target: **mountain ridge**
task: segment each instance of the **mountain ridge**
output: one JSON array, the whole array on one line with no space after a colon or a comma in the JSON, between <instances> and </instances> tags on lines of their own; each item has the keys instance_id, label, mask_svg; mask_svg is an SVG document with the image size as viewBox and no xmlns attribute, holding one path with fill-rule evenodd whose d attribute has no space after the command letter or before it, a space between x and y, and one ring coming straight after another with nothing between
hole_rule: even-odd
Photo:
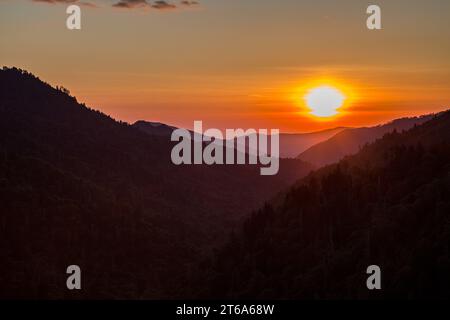
<instances>
[{"instance_id":1,"label":"mountain ridge","mask_svg":"<svg viewBox=\"0 0 450 320\"><path fill-rule=\"evenodd\" d=\"M395 130L400 131L409 129L416 125L422 124L435 116L435 114L429 114L416 117L408 117L396 119L380 125L369 127L350 128L343 130L327 140L318 143L312 146L298 155L297 158L310 163L318 167L337 162L345 156L355 154L365 144L372 142L380 138L385 134Z\"/></svg>"},{"instance_id":2,"label":"mountain ridge","mask_svg":"<svg viewBox=\"0 0 450 320\"><path fill-rule=\"evenodd\" d=\"M345 127L337 127L333 128L305 133L279 133L280 149L280 158L295 158L299 153L317 143L326 140L345 129L348 129ZM151 135L155 135L169 138L174 130L179 128L163 123L140 120L131 125ZM258 154L257 150L250 149L247 145L245 153ZM192 136L193 131L189 130ZM246 135L247 138L252 135ZM225 140L221 142L225 144ZM236 142L235 146L237 146Z\"/></svg>"}]
</instances>

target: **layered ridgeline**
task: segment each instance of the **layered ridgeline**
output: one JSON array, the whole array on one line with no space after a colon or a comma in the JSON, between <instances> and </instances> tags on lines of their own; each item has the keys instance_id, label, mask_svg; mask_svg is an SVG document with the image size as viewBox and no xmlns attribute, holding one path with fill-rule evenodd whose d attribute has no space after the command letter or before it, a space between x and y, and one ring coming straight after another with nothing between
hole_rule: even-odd
<instances>
[{"instance_id":1,"label":"layered ridgeline","mask_svg":"<svg viewBox=\"0 0 450 320\"><path fill-rule=\"evenodd\" d=\"M435 115L425 115L419 117L401 118L385 124L372 127L350 128L341 130L331 137L323 141L319 141L315 144L303 151L299 151L299 154L297 158L310 163L317 167L319 167L337 162L348 155L352 155L358 152L365 144L373 142L387 133L395 131L399 132L410 129L416 125L419 125L431 119Z\"/></svg>"},{"instance_id":2,"label":"layered ridgeline","mask_svg":"<svg viewBox=\"0 0 450 320\"><path fill-rule=\"evenodd\" d=\"M281 160L279 175L262 177L258 166L176 166L171 163L170 155L173 144L164 134L147 134L125 123L118 122L103 114L78 103L64 88L55 89L32 75L17 69L3 69L0 73L0 196L2 209L0 216L0 297L54 298L65 297L86 298L159 298L175 296L180 285L179 278L189 266L212 246L223 241L237 221L297 179L310 171L310 166L298 160ZM70 293L66 288L66 267L73 264L79 265L83 272L83 291Z\"/></svg>"},{"instance_id":3,"label":"layered ridgeline","mask_svg":"<svg viewBox=\"0 0 450 320\"><path fill-rule=\"evenodd\" d=\"M365 147L356 155L312 173L295 184L284 196L256 211L244 224L243 229L235 234L230 242L192 273L192 290L185 294L216 298L274 298L278 299L323 298L449 298L450 291L450 112L446 111L423 124L403 133L394 132ZM378 265L381 269L381 290L369 291L366 286L367 275L366 270L369 265Z\"/></svg>"},{"instance_id":4,"label":"layered ridgeline","mask_svg":"<svg viewBox=\"0 0 450 320\"><path fill-rule=\"evenodd\" d=\"M314 145L327 140L334 136L338 133L346 129L344 126L331 129L308 133L279 133L279 156L282 158L296 158L301 153ZM154 135L170 137L173 131L178 128L157 122L150 122L141 120L134 123L133 126L149 134ZM240 141L235 138L235 146L241 146L245 143L244 149L248 154L258 155L258 150L253 149L248 147L248 139L253 136L259 139L259 134L246 134L246 141ZM263 136L260 138L268 139L267 137ZM225 145L225 141L221 142Z\"/></svg>"}]
</instances>

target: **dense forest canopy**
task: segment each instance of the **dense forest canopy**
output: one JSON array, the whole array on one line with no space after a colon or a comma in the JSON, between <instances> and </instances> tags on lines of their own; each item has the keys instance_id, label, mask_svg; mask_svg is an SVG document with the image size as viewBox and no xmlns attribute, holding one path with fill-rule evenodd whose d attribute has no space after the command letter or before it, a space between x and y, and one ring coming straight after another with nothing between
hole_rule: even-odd
<instances>
[{"instance_id":1,"label":"dense forest canopy","mask_svg":"<svg viewBox=\"0 0 450 320\"><path fill-rule=\"evenodd\" d=\"M206 260L192 274L192 293L202 297L231 298L313 299L320 298L448 298L450 294L450 258L449 254L450 232L450 112L445 112L423 124L403 133L393 132L372 144L366 146L356 155L314 172L298 182L283 196L254 212L228 244L217 251L214 257ZM380 266L382 271L382 290L371 292L366 288L366 268L374 264Z\"/></svg>"}]
</instances>

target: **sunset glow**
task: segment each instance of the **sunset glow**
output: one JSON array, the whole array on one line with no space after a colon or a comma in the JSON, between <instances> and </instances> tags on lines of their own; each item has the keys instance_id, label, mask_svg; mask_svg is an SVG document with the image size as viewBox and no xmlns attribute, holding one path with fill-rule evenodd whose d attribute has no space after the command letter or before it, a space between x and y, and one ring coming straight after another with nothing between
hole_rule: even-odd
<instances>
[{"instance_id":1,"label":"sunset glow","mask_svg":"<svg viewBox=\"0 0 450 320\"><path fill-rule=\"evenodd\" d=\"M412 33L424 11L437 17L448 8L449 4L399 0L385 3L385 25L397 26L379 31L369 31L365 26L367 4L355 0L344 2L326 1L322 7L312 1L284 1L282 7L276 2L265 0L240 1L238 11L227 1L211 0L199 2L199 6L190 8L179 6L173 10L145 9L141 6L113 7L110 1L90 0L96 7L82 7L83 28L79 31L68 31L65 27L65 1L0 1L1 34L0 39L2 65L20 67L39 75L44 81L65 86L82 102L115 118L131 123L140 120L163 122L178 127L190 128L195 120L202 119L207 126L222 129L233 127L279 128L281 132L306 132L341 126L367 126L401 117L441 111L450 104L450 66L448 62L448 45L441 40L450 38L447 19L434 18L420 25L421 33ZM311 89L327 86L337 89L345 98L342 106L333 110L306 104L305 97ZM403 5L409 6L414 2L414 10L405 12Z\"/></svg>"}]
</instances>

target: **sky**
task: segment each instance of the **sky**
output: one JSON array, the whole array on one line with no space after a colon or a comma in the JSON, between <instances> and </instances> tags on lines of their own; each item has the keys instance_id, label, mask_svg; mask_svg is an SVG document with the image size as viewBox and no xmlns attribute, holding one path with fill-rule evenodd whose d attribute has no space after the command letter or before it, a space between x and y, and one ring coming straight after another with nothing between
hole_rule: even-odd
<instances>
[{"instance_id":1,"label":"sky","mask_svg":"<svg viewBox=\"0 0 450 320\"><path fill-rule=\"evenodd\" d=\"M0 64L26 69L50 84L65 86L80 101L117 119L132 123L137 120L159 121L180 127L192 128L194 120L202 120L207 128L276 128L283 132L306 132L341 126L369 126L401 117L441 111L450 107L450 0L339 0L229 0L167 1L153 1L143 6L144 0L0 0ZM347 99L338 116L323 119L311 116L303 97L311 88L328 84L343 92ZM80 3L82 13L82 30L68 30L66 26L68 2ZM372 3L381 7L382 30L368 30L366 26L366 9Z\"/></svg>"}]
</instances>

